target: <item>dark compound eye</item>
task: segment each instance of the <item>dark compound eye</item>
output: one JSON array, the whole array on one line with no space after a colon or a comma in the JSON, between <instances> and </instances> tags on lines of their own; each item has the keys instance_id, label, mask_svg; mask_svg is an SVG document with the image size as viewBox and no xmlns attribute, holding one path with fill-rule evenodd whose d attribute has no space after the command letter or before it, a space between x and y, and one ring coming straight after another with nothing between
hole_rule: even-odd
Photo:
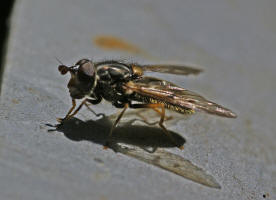
<instances>
[{"instance_id":1,"label":"dark compound eye","mask_svg":"<svg viewBox=\"0 0 276 200\"><path fill-rule=\"evenodd\" d=\"M82 59L78 61L75 65L81 65L87 62L90 62L90 60L86 59Z\"/></svg>"},{"instance_id":2,"label":"dark compound eye","mask_svg":"<svg viewBox=\"0 0 276 200\"><path fill-rule=\"evenodd\" d=\"M86 62L85 62L81 64L80 63L79 72L81 73L88 76L93 77L94 77L95 73L95 68L94 64L90 61Z\"/></svg>"}]
</instances>

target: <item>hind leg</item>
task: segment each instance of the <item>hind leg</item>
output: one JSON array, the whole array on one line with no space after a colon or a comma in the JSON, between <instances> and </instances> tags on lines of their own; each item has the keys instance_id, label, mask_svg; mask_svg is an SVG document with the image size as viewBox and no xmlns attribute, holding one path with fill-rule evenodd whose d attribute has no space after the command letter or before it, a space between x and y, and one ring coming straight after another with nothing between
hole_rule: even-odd
<instances>
[{"instance_id":1,"label":"hind leg","mask_svg":"<svg viewBox=\"0 0 276 200\"><path fill-rule=\"evenodd\" d=\"M165 117L165 108L163 104L130 104L130 108L151 108L153 109L160 114L159 126L161 127L163 131L170 139L177 147L178 145L178 144L175 139L174 139L172 135L166 128L163 123L164 123ZM178 147L178 148L182 150L185 147L182 146ZM158 108L162 110L161 111L159 110L158 109Z\"/></svg>"}]
</instances>

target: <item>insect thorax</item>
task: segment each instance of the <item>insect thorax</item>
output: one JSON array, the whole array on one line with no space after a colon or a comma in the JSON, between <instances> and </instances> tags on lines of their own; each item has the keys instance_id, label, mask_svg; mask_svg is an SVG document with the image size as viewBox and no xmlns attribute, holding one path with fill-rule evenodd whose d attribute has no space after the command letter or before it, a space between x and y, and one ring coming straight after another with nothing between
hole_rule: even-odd
<instances>
[{"instance_id":1,"label":"insect thorax","mask_svg":"<svg viewBox=\"0 0 276 200\"><path fill-rule=\"evenodd\" d=\"M97 86L95 90L95 92L106 100L112 102L113 104L120 103L126 103L128 102L127 97L126 97L122 88L122 84L123 84L135 78L133 75L133 71L131 67L131 66L121 63L113 61L107 61L105 62L97 63Z\"/></svg>"},{"instance_id":2,"label":"insect thorax","mask_svg":"<svg viewBox=\"0 0 276 200\"><path fill-rule=\"evenodd\" d=\"M124 82L131 80L133 77L133 72L132 67L126 64L113 61L104 61L106 62L96 63L98 81L101 82L112 84L123 81Z\"/></svg>"}]
</instances>

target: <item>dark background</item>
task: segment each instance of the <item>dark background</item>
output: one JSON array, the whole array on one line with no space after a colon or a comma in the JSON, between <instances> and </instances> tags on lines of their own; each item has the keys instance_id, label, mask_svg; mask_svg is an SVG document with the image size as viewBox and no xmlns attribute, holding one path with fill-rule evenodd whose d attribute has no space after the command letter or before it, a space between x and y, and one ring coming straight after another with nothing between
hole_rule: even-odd
<instances>
[{"instance_id":1,"label":"dark background","mask_svg":"<svg viewBox=\"0 0 276 200\"><path fill-rule=\"evenodd\" d=\"M9 0L11 1L4 2L7 4L3 7L5 8L1 10L0 15L0 86L1 84L2 70L3 72L2 66L4 65L4 61L6 48L6 41L8 37L9 27L9 19L12 9L14 2L14 0ZM1 90L1 85L0 87L0 92Z\"/></svg>"}]
</instances>

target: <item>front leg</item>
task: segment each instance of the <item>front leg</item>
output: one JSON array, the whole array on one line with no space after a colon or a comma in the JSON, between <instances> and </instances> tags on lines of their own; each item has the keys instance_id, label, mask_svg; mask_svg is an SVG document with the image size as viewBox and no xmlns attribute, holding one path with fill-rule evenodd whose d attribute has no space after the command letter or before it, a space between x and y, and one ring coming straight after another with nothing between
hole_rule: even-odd
<instances>
[{"instance_id":1,"label":"front leg","mask_svg":"<svg viewBox=\"0 0 276 200\"><path fill-rule=\"evenodd\" d=\"M69 110L65 117L63 118L57 118L57 120L59 123L63 123L61 122L65 120L68 119L68 115L69 117L72 111L73 111L76 106L76 100L74 99L72 99L72 106Z\"/></svg>"},{"instance_id":2,"label":"front leg","mask_svg":"<svg viewBox=\"0 0 276 200\"><path fill-rule=\"evenodd\" d=\"M73 111L76 106L76 100L74 99L72 99L72 106L64 118L57 118L57 121L60 123L62 123L62 121L70 119L72 117L77 114L82 107L84 105L97 116L100 116L100 113L99 115L94 112L90 107L89 109L89 105L86 103L88 102L92 104L96 104L100 103L102 99L101 97L98 97L94 99L87 99L89 98L84 99L74 112Z\"/></svg>"}]
</instances>

